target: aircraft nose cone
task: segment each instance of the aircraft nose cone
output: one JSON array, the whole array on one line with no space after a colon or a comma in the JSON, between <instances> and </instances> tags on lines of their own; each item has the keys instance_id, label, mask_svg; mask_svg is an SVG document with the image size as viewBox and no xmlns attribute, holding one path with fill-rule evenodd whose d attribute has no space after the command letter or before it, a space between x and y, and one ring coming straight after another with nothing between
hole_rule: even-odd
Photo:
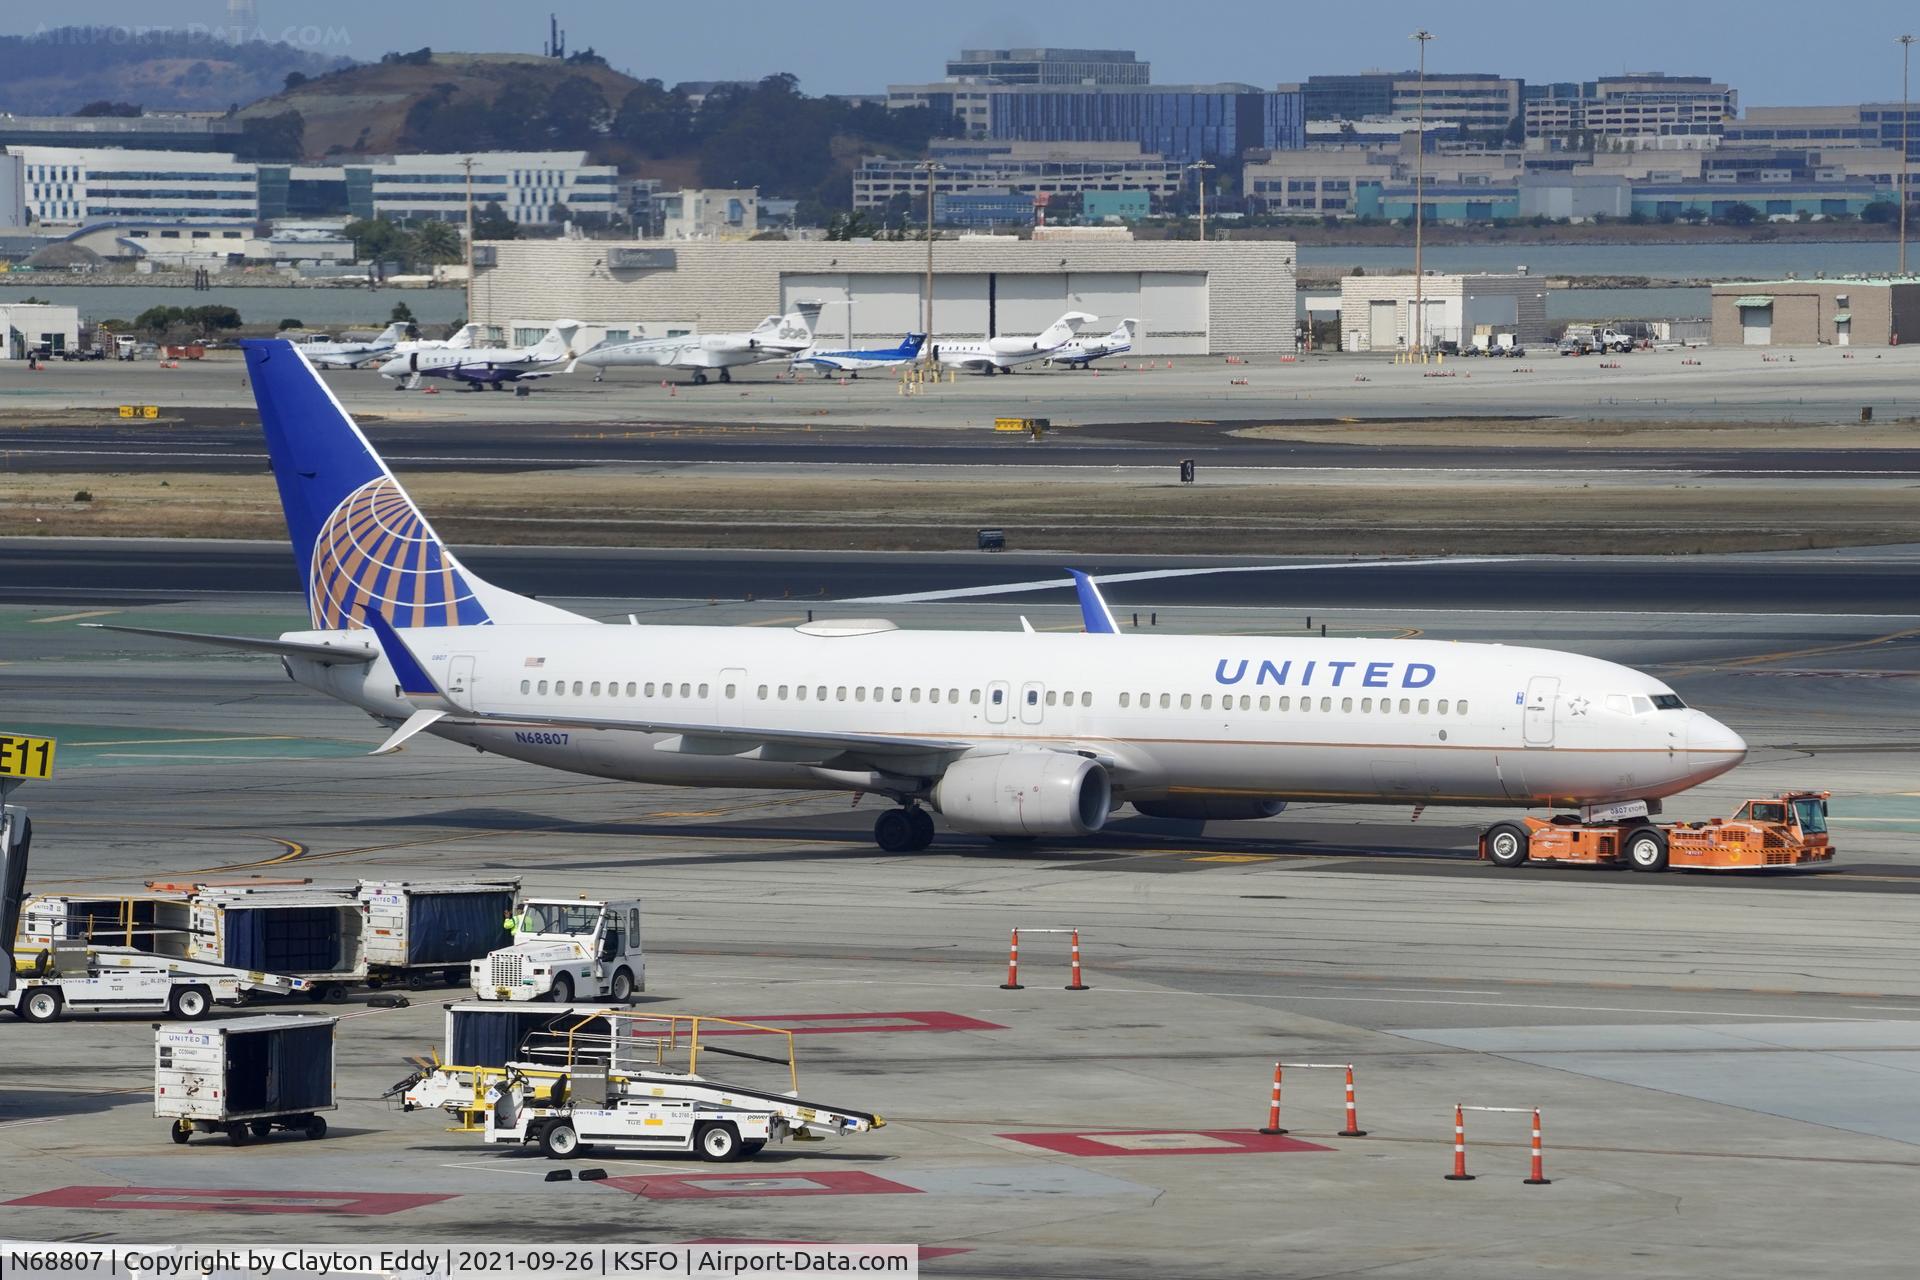
<instances>
[{"instance_id":1,"label":"aircraft nose cone","mask_svg":"<svg viewBox=\"0 0 1920 1280\"><path fill-rule=\"evenodd\" d=\"M1730 728L1709 716L1700 713L1689 726L1687 734L1687 750L1700 765L1718 765L1721 770L1730 769L1743 761L1749 749L1743 738Z\"/></svg>"}]
</instances>

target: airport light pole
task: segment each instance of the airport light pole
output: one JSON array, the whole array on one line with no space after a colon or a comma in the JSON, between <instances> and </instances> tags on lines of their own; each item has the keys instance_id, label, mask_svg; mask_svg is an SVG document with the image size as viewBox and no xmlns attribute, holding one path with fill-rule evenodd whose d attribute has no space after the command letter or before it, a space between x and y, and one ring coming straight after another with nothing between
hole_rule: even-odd
<instances>
[{"instance_id":1,"label":"airport light pole","mask_svg":"<svg viewBox=\"0 0 1920 1280\"><path fill-rule=\"evenodd\" d=\"M1415 294L1412 327L1415 332L1412 344L1424 354L1426 335L1423 280L1424 164L1425 124L1424 70L1426 46L1434 37L1427 29L1419 29L1410 37L1418 43L1419 54L1416 151L1416 177L1414 191L1415 245Z\"/></svg>"},{"instance_id":2,"label":"airport light pole","mask_svg":"<svg viewBox=\"0 0 1920 1280\"><path fill-rule=\"evenodd\" d=\"M468 156L462 162L465 173L465 219L466 223L465 246L466 270L466 314L462 323L469 324L473 322L474 231L473 176L474 157Z\"/></svg>"},{"instance_id":3,"label":"airport light pole","mask_svg":"<svg viewBox=\"0 0 1920 1280\"><path fill-rule=\"evenodd\" d=\"M936 177L941 168L933 159L922 162L927 181L926 254L923 325L926 337L923 343L924 358L931 364L937 344L933 332L934 247L934 212Z\"/></svg>"},{"instance_id":4,"label":"airport light pole","mask_svg":"<svg viewBox=\"0 0 1920 1280\"><path fill-rule=\"evenodd\" d=\"M1913 34L1903 34L1897 38L1903 49L1901 151L1900 188L1898 193L1899 209L1899 275L1904 278L1907 274L1907 240L1908 206L1910 198L1909 181L1909 72L1911 47L1915 40Z\"/></svg>"},{"instance_id":5,"label":"airport light pole","mask_svg":"<svg viewBox=\"0 0 1920 1280\"><path fill-rule=\"evenodd\" d=\"M1187 166L1188 170L1198 173L1199 203L1199 216L1198 237L1201 242L1206 242L1206 208L1207 174L1217 167L1211 163L1203 159Z\"/></svg>"}]
</instances>

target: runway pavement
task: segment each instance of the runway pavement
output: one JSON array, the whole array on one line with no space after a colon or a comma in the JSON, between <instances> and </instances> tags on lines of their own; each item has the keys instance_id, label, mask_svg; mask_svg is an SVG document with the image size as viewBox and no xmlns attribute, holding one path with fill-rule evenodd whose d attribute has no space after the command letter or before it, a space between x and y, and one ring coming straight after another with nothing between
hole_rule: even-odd
<instances>
[{"instance_id":1,"label":"runway pavement","mask_svg":"<svg viewBox=\"0 0 1920 1280\"><path fill-rule=\"evenodd\" d=\"M1269 420L1258 417L1207 422L1123 422L1060 429L1036 444L1021 434L883 426L805 428L659 422L552 423L512 417L503 409L488 421L362 422L369 439L397 471L525 471L599 467L817 467L898 468L907 473L960 468L1171 470L1187 458L1208 469L1281 472L1554 473L1559 475L1818 478L1920 476L1920 448L1795 447L1742 449L1720 446L1674 447L1304 442L1245 437L1240 432ZM268 465L256 418L243 411L184 409L157 421L104 419L93 425L0 424L0 457L13 472L259 472Z\"/></svg>"},{"instance_id":2,"label":"runway pavement","mask_svg":"<svg viewBox=\"0 0 1920 1280\"><path fill-rule=\"evenodd\" d=\"M544 380L527 396L446 390L404 392L370 370L329 373L326 380L349 410L399 421L547 422L596 427L671 423L987 429L998 415L1042 415L1064 424L1542 416L1625 421L1758 421L1843 426L1871 405L1880 420L1920 415L1920 353L1910 346L1880 350L1707 348L1636 353L1610 359L1562 358L1542 348L1523 360L1457 360L1436 365L1398 364L1374 355L1251 356L1232 364L1224 356L1125 361L1085 373L1032 367L1011 377L962 376L907 396L891 377L841 381L785 376L772 364L745 369L734 384L693 387L624 370L597 384L582 372ZM80 408L115 416L119 405L252 410L251 394L236 355L162 369L150 363L55 364L37 375L10 370L0 377L0 410Z\"/></svg>"},{"instance_id":3,"label":"runway pavement","mask_svg":"<svg viewBox=\"0 0 1920 1280\"><path fill-rule=\"evenodd\" d=\"M903 598L1020 606L1071 601L1069 566L1101 576L1110 602L1118 609L1243 606L1306 612L1339 608L1584 612L1920 615L1920 547L1715 556L1466 558L1411 561L1130 556L1073 558L1012 553L945 554L682 551L652 549L471 547L459 550L468 566L501 585L527 594L609 597L618 600L752 600L883 607ZM213 593L295 592L299 582L290 552L279 542L0 538L0 602L102 603Z\"/></svg>"},{"instance_id":4,"label":"runway pavement","mask_svg":"<svg viewBox=\"0 0 1920 1280\"><path fill-rule=\"evenodd\" d=\"M844 797L674 792L538 772L429 740L371 759L377 726L286 681L271 661L80 629L72 606L0 605L7 726L59 735L58 775L19 794L37 819L32 890L109 894L164 876L524 876L533 892L645 896L649 1010L779 1019L797 1027L803 1094L887 1116L877 1134L771 1150L746 1167L595 1153L609 1181L545 1183L546 1160L492 1148L378 1099L441 1035L440 992L413 992L411 1008L342 1007L339 1110L327 1140L173 1145L150 1113L151 1018L0 1025L0 1196L12 1235L102 1242L246 1239L253 1243L736 1238L918 1241L927 1276L1313 1276L1364 1269L1388 1277L1805 1275L1843 1260L1848 1275L1902 1276L1912 1263L1902 1224L1920 1154L1910 1066L1920 1048L1920 802L1912 799L1912 647L1887 620L1823 615L1494 614L1408 607L1333 611L1331 632L1551 644L1648 666L1749 738L1753 757L1672 809L1700 817L1779 785L1831 785L1839 861L1830 872L1791 879L1489 869L1470 856L1482 812L1302 805L1271 821L1191 828L1124 817L1097 838L1013 848L947 835L924 855L880 855ZM286 597L218 595L131 607L90 619L259 633L288 623ZM1455 1103L1543 1108L1548 1187L1526 1187L1525 1115L1471 1114L1468 1183L1447 1183ZM1282 1137L1262 1136L1274 1060L1355 1063L1361 1138L1342 1137L1340 1072L1288 1072ZM1091 991L1069 992L1058 938L1022 939L1023 991L1003 992L1008 928L1080 927ZM794 617L785 602L641 603L649 618L782 625ZM1244 604L1172 608L1164 622L1199 631L1281 630L1299 619ZM1011 626L1006 612L946 600L892 607L903 626ZM1072 606L1043 598L1021 606L1040 627L1073 626ZM604 617L623 601L561 600Z\"/></svg>"}]
</instances>

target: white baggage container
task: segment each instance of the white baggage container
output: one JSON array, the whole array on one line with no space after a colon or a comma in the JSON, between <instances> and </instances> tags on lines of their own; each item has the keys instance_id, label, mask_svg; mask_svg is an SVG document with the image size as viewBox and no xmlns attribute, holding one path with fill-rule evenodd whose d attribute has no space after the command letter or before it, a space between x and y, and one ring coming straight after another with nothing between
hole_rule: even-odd
<instances>
[{"instance_id":1,"label":"white baggage container","mask_svg":"<svg viewBox=\"0 0 1920 1280\"><path fill-rule=\"evenodd\" d=\"M155 1116L170 1121L173 1142L185 1144L194 1133L225 1133L235 1145L266 1136L275 1128L297 1130L314 1139L324 1136L327 1127L319 1112L335 1110L335 1017L260 1016L215 1023L160 1024L156 1027Z\"/></svg>"},{"instance_id":2,"label":"white baggage container","mask_svg":"<svg viewBox=\"0 0 1920 1280\"><path fill-rule=\"evenodd\" d=\"M334 887L314 886L203 890L192 895L184 956L242 969L302 977L314 983L314 998L339 999L367 977L366 910L353 885Z\"/></svg>"},{"instance_id":3,"label":"white baggage container","mask_svg":"<svg viewBox=\"0 0 1920 1280\"><path fill-rule=\"evenodd\" d=\"M456 881L360 881L357 895L366 908L366 961L373 982L404 981L415 988L428 985L436 978L449 985L467 984L470 963L512 943L510 924L520 887L519 877L492 880Z\"/></svg>"}]
</instances>

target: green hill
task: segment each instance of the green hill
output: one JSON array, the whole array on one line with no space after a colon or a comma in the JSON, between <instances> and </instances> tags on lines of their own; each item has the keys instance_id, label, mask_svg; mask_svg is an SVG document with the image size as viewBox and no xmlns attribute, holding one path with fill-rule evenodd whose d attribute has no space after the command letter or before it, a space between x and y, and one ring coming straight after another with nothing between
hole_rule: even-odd
<instances>
[{"instance_id":1,"label":"green hill","mask_svg":"<svg viewBox=\"0 0 1920 1280\"><path fill-rule=\"evenodd\" d=\"M124 28L74 26L23 36L0 36L0 111L26 115L67 115L92 102L109 101L137 104L149 110L221 110L279 90L290 73L320 75L348 62L283 44L258 41L236 43L209 32L165 31L139 32Z\"/></svg>"},{"instance_id":2,"label":"green hill","mask_svg":"<svg viewBox=\"0 0 1920 1280\"><path fill-rule=\"evenodd\" d=\"M589 51L561 60L535 55L443 52L424 49L316 77L242 108L241 117L261 121L299 115L302 148L309 158L485 150L580 150L633 176L660 178L665 185L758 186L763 194L815 201L828 208L848 207L851 169L862 152L910 154L922 151L936 124L926 111L894 112L801 93L796 78L782 75L708 94L697 111L686 97L654 80L642 81L611 68Z\"/></svg>"}]
</instances>

